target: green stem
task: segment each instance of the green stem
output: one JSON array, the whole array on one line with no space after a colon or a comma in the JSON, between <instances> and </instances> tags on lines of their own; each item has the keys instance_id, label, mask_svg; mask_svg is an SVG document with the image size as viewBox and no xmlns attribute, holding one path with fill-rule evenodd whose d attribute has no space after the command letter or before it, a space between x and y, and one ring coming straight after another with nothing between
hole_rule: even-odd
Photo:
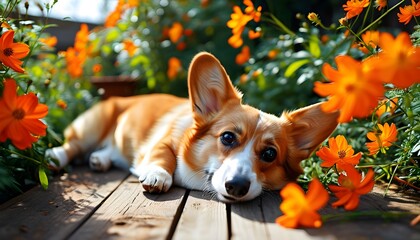
<instances>
[{"instance_id":1,"label":"green stem","mask_svg":"<svg viewBox=\"0 0 420 240\"><path fill-rule=\"evenodd\" d=\"M272 21L271 22L275 24L286 33L292 36L293 36L297 35L284 24L272 14L270 13L268 13L268 14ZM266 19L264 20L268 20L270 19Z\"/></svg>"},{"instance_id":2,"label":"green stem","mask_svg":"<svg viewBox=\"0 0 420 240\"><path fill-rule=\"evenodd\" d=\"M395 5L386 11L385 13L380 16L374 21L357 33L357 36L359 36L364 32L371 28L371 27L377 23L384 17L389 13L399 6L400 5L406 1L404 0L402 0Z\"/></svg>"},{"instance_id":3,"label":"green stem","mask_svg":"<svg viewBox=\"0 0 420 240\"><path fill-rule=\"evenodd\" d=\"M21 158L32 161L33 162L39 165L41 165L41 162L37 160L26 156L22 154L6 148L0 147L0 150L3 150L11 154L14 154L20 157Z\"/></svg>"},{"instance_id":4,"label":"green stem","mask_svg":"<svg viewBox=\"0 0 420 240\"><path fill-rule=\"evenodd\" d=\"M415 215L414 213L406 212L394 212L372 211L356 211L354 212L343 212L335 214L330 214L324 215L322 216L322 220L323 222L327 221L336 220L349 220L356 219L362 217L377 217L388 220L406 216Z\"/></svg>"}]
</instances>

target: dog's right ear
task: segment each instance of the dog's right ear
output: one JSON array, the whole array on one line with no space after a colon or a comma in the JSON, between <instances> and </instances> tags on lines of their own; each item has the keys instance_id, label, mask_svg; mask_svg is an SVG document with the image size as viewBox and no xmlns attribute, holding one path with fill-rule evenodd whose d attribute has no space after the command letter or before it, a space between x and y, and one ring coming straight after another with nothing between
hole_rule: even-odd
<instances>
[{"instance_id":1,"label":"dog's right ear","mask_svg":"<svg viewBox=\"0 0 420 240\"><path fill-rule=\"evenodd\" d=\"M191 100L194 119L197 125L204 124L212 119L222 108L228 101L237 101L240 105L242 94L234 88L225 70L217 58L215 58L211 53L203 52L196 55L193 59L189 67L188 82L189 95Z\"/></svg>"}]
</instances>

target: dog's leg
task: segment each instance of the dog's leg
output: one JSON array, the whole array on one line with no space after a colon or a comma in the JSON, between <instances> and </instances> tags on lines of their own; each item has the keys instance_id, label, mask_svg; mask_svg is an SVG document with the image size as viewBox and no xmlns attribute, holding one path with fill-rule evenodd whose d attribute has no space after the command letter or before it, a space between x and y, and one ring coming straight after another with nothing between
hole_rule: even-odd
<instances>
[{"instance_id":1,"label":"dog's leg","mask_svg":"<svg viewBox=\"0 0 420 240\"><path fill-rule=\"evenodd\" d=\"M64 131L65 143L61 146L50 149L45 152L46 156L56 159L59 164L52 164L52 167L59 169L67 165L71 160L77 156L85 154L97 148L101 143L112 131L117 117L122 108L113 100L106 100L108 101L101 102L91 108L75 119Z\"/></svg>"},{"instance_id":2,"label":"dog's leg","mask_svg":"<svg viewBox=\"0 0 420 240\"><path fill-rule=\"evenodd\" d=\"M169 136L164 139L158 143L150 150L146 153L142 160L140 155L136 158L137 164L135 164L136 168L132 169L133 174L137 175L145 190L152 193L167 192L172 185L173 181L173 174L175 170L176 166L176 157L174 152L171 146L170 138Z\"/></svg>"},{"instance_id":3,"label":"dog's leg","mask_svg":"<svg viewBox=\"0 0 420 240\"><path fill-rule=\"evenodd\" d=\"M107 146L104 148L99 150L92 153L89 158L89 165L91 169L95 171L104 172L108 170L111 166L112 160L111 162L111 157L113 150L112 146Z\"/></svg>"}]
</instances>

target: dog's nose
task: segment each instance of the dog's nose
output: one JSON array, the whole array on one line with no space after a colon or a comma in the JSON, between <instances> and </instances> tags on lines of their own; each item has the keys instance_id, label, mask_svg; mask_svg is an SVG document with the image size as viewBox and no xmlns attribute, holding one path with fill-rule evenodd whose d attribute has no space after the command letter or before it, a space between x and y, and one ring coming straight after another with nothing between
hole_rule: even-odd
<instances>
[{"instance_id":1,"label":"dog's nose","mask_svg":"<svg viewBox=\"0 0 420 240\"><path fill-rule=\"evenodd\" d=\"M247 194L250 187L251 182L247 178L240 176L236 176L231 179L227 180L225 183L225 188L228 194L235 197L242 197L246 195Z\"/></svg>"}]
</instances>

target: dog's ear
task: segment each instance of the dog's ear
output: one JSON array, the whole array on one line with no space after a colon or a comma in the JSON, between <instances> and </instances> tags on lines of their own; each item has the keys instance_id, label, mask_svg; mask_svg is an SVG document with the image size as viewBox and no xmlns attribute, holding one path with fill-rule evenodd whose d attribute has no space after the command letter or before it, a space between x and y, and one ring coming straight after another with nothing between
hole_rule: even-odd
<instances>
[{"instance_id":1,"label":"dog's ear","mask_svg":"<svg viewBox=\"0 0 420 240\"><path fill-rule=\"evenodd\" d=\"M284 112L281 117L281 123L284 130L285 128L287 139L287 166L296 174L292 174L292 178L297 177L302 171L300 164L301 161L309 157L312 152L327 138L328 138L338 125L338 120L339 112L327 113L321 110L321 103L312 105L290 112Z\"/></svg>"},{"instance_id":2,"label":"dog's ear","mask_svg":"<svg viewBox=\"0 0 420 240\"><path fill-rule=\"evenodd\" d=\"M207 122L212 119L215 114L219 112L226 103L230 101L234 101L241 102L241 93L234 88L225 70L219 61L219 60L209 53L203 52L196 55L193 59L189 67L188 82L189 94L192 105L195 123L199 124Z\"/></svg>"}]
</instances>

